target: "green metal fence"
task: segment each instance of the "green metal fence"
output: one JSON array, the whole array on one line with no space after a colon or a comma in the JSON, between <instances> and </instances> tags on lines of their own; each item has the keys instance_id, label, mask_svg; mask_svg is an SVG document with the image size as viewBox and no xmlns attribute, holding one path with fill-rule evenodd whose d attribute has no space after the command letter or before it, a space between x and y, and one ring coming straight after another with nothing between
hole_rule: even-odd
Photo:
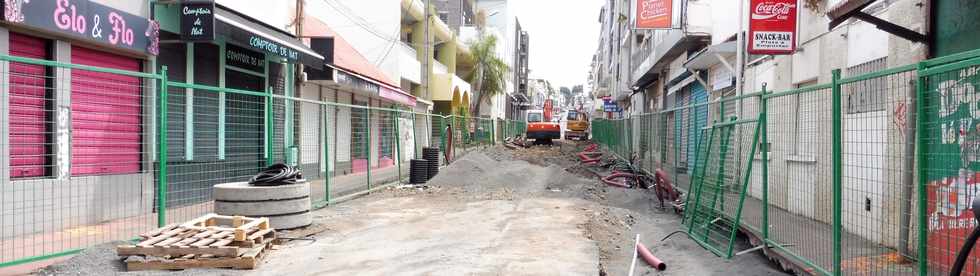
<instances>
[{"instance_id":1,"label":"green metal fence","mask_svg":"<svg viewBox=\"0 0 980 276\"><path fill-rule=\"evenodd\" d=\"M422 148L431 146L449 150L449 156L459 156L467 150L493 144L524 133L524 122L416 113L341 91L307 93L306 85L294 85L290 80L256 91L170 81L165 67L156 73L132 72L0 55L0 149L11 154L0 159L0 268L73 253L103 242L128 239L160 226L190 219L212 211L212 185L246 180L268 164L282 162L302 168L305 177L311 182L313 208L323 207L406 180L409 160L421 157Z\"/></svg>"},{"instance_id":2,"label":"green metal fence","mask_svg":"<svg viewBox=\"0 0 980 276\"><path fill-rule=\"evenodd\" d=\"M684 228L697 241L721 257L732 257L730 225L765 243L767 252L780 254L808 273L830 275L946 275L965 237L974 226L969 204L980 191L980 84L980 50L887 69L852 68L832 71L829 82L785 91L760 91L740 96L713 96L706 103L677 98L669 109L619 120L598 119L593 122L594 140L619 158L637 156L645 169L663 169L671 174L675 184L686 192ZM729 130L732 121L756 120L760 124L758 141L754 141L752 129ZM964 275L980 274L980 253L972 254Z\"/></svg>"}]
</instances>

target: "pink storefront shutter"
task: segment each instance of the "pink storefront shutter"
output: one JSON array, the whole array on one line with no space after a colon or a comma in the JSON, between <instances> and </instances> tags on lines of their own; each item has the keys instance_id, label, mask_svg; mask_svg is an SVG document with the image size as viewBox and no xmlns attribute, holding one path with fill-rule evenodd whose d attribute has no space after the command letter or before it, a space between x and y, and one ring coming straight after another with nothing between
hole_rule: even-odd
<instances>
[{"instance_id":1,"label":"pink storefront shutter","mask_svg":"<svg viewBox=\"0 0 980 276\"><path fill-rule=\"evenodd\" d=\"M48 120L45 108L47 101L47 88L48 78L45 66L20 63L11 63L10 68L9 90L10 140L11 177L16 178L44 176L50 159L48 147L49 137L46 127ZM10 55L14 56L41 59L48 59L48 42L43 39L11 32L9 36Z\"/></svg>"},{"instance_id":2,"label":"pink storefront shutter","mask_svg":"<svg viewBox=\"0 0 980 276\"><path fill-rule=\"evenodd\" d=\"M130 76L73 69L71 94L72 108L72 163L71 172L74 176L136 173L140 170L141 152L141 83L139 78ZM72 47L72 63L107 68L131 71L140 71L141 60L81 47Z\"/></svg>"}]
</instances>

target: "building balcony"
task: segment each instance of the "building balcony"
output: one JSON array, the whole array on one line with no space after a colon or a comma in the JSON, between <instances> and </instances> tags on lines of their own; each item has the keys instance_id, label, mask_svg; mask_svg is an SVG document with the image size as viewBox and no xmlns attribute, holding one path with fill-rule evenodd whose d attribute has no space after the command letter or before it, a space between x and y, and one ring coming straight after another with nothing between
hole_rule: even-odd
<instances>
[{"instance_id":1,"label":"building balcony","mask_svg":"<svg viewBox=\"0 0 980 276\"><path fill-rule=\"evenodd\" d=\"M417 51L411 46L403 42L399 46L400 56L399 61L402 80L403 79L407 80L416 84L421 84L421 63L418 59Z\"/></svg>"},{"instance_id":2,"label":"building balcony","mask_svg":"<svg viewBox=\"0 0 980 276\"><path fill-rule=\"evenodd\" d=\"M448 67L437 60L433 60L433 73L438 75L441 74L448 74Z\"/></svg>"}]
</instances>

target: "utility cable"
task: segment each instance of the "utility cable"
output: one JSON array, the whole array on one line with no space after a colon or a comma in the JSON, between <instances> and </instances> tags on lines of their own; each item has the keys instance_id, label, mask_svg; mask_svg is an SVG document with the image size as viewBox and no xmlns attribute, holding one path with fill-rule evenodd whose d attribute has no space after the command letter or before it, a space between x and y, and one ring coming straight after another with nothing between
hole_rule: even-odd
<instances>
[{"instance_id":1,"label":"utility cable","mask_svg":"<svg viewBox=\"0 0 980 276\"><path fill-rule=\"evenodd\" d=\"M305 181L300 170L281 163L277 163L267 168L251 178L249 184L256 186L275 186L295 184Z\"/></svg>"}]
</instances>

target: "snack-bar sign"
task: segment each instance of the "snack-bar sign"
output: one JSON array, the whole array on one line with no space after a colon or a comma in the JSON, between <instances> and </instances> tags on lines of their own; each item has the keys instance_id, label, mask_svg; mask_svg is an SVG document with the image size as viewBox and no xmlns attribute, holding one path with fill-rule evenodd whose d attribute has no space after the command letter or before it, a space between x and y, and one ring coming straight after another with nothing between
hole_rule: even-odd
<instances>
[{"instance_id":1,"label":"snack-bar sign","mask_svg":"<svg viewBox=\"0 0 980 276\"><path fill-rule=\"evenodd\" d=\"M159 24L151 20L87 0L2 0L4 13L3 20L9 23L22 25L56 32L70 36L148 53L152 55L157 55L159 51Z\"/></svg>"},{"instance_id":2,"label":"snack-bar sign","mask_svg":"<svg viewBox=\"0 0 980 276\"><path fill-rule=\"evenodd\" d=\"M791 54L795 51L797 35L797 0L751 0L748 52L751 54L764 55L778 55Z\"/></svg>"}]
</instances>

